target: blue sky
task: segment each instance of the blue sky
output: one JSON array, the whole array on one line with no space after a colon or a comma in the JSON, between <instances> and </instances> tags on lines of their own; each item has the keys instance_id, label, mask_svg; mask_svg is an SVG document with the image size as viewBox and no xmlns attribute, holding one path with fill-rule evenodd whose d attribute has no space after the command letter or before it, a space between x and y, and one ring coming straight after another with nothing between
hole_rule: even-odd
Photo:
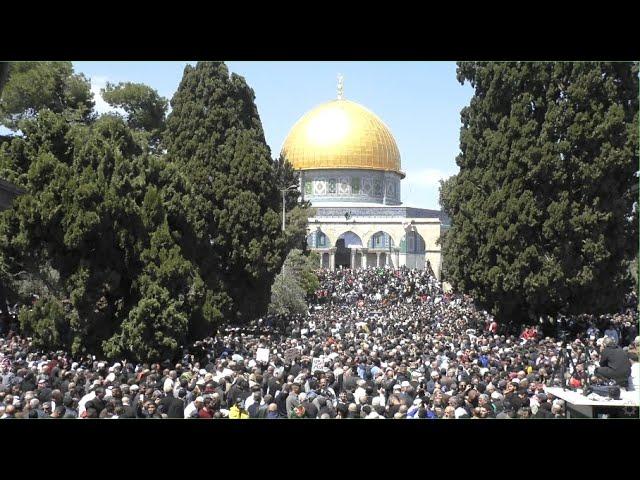
<instances>
[{"instance_id":1,"label":"blue sky","mask_svg":"<svg viewBox=\"0 0 640 480\"><path fill-rule=\"evenodd\" d=\"M473 92L469 84L461 85L456 81L455 62L262 62L228 61L230 70L243 76L254 91L267 142L271 148L273 156L277 156L289 130L302 115L317 105L336 98L337 73L343 74L345 98L359 103L375 113L387 124L396 139L402 158L402 168L408 176L402 182L402 200L405 205L438 209L438 180L457 173L455 158L459 151L460 109L468 104ZM115 83L124 81L141 82L153 87L162 95L170 99L179 85L185 65L192 62L73 62L75 71L83 73L91 79L98 112L104 112L110 108L97 96L108 80Z\"/></svg>"}]
</instances>

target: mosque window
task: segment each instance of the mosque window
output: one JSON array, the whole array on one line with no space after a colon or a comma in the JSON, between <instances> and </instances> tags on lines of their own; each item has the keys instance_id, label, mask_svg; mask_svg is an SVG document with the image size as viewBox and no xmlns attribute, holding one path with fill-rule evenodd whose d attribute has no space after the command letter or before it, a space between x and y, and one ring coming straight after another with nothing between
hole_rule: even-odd
<instances>
[{"instance_id":1,"label":"mosque window","mask_svg":"<svg viewBox=\"0 0 640 480\"><path fill-rule=\"evenodd\" d=\"M426 246L425 242L423 238L419 233L413 231L406 234L406 253L416 253L420 254L425 253Z\"/></svg>"},{"instance_id":2,"label":"mosque window","mask_svg":"<svg viewBox=\"0 0 640 480\"><path fill-rule=\"evenodd\" d=\"M374 181L373 190L375 192L373 192L375 196L381 196L382 194L382 183L380 180L376 180Z\"/></svg>"},{"instance_id":3,"label":"mosque window","mask_svg":"<svg viewBox=\"0 0 640 480\"><path fill-rule=\"evenodd\" d=\"M313 184L312 180L306 180L304 184L304 191L306 195L311 195L313 192Z\"/></svg>"},{"instance_id":4,"label":"mosque window","mask_svg":"<svg viewBox=\"0 0 640 480\"><path fill-rule=\"evenodd\" d=\"M351 180L351 185L352 193L355 194L359 194L360 192L360 188L361 182L359 177L352 177Z\"/></svg>"},{"instance_id":5,"label":"mosque window","mask_svg":"<svg viewBox=\"0 0 640 480\"><path fill-rule=\"evenodd\" d=\"M317 239L317 243L318 247L326 247L327 241L327 237L322 232L318 232Z\"/></svg>"},{"instance_id":6,"label":"mosque window","mask_svg":"<svg viewBox=\"0 0 640 480\"><path fill-rule=\"evenodd\" d=\"M323 232L318 230L318 231L311 233L307 238L307 245L311 248L326 248L329 244L327 236Z\"/></svg>"},{"instance_id":7,"label":"mosque window","mask_svg":"<svg viewBox=\"0 0 640 480\"><path fill-rule=\"evenodd\" d=\"M389 234L385 232L379 232L374 234L369 241L368 248L381 249L387 249L393 246L393 242Z\"/></svg>"}]
</instances>

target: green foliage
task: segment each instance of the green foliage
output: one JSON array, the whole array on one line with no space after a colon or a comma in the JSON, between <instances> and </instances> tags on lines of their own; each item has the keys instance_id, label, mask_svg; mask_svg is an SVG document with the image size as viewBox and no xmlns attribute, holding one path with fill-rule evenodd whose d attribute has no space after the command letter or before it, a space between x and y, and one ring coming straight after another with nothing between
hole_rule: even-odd
<instances>
[{"instance_id":1,"label":"green foliage","mask_svg":"<svg viewBox=\"0 0 640 480\"><path fill-rule=\"evenodd\" d=\"M134 84L110 85L104 93L110 102L127 110L127 119L110 113L95 119L83 113L90 104L82 100L84 80L73 73L69 64L52 63L12 64L9 79L2 97L2 110L23 132L0 143L0 175L26 191L13 202L13 208L0 213L0 277L12 301L26 301L32 292L41 297L34 307L20 311L21 326L43 348L68 348L75 354L86 352L106 357L153 361L173 357L181 345L212 334L222 321L255 319L267 309L272 282L291 246L304 244L307 206L296 203L296 193L290 193L286 233L281 232L279 184L293 171L275 166L265 141L252 92L241 77L230 75L223 63L204 63L188 68L172 103L174 109L162 131L166 103L150 88ZM306 289L313 285L313 278L305 274Z\"/></svg>"},{"instance_id":2,"label":"green foliage","mask_svg":"<svg viewBox=\"0 0 640 480\"><path fill-rule=\"evenodd\" d=\"M34 337L33 344L36 348L40 348L52 350L60 349L65 347L64 336L69 331L68 317L62 304L58 299L49 297L37 300L32 309L22 309L18 317L21 326L26 334Z\"/></svg>"},{"instance_id":3,"label":"green foliage","mask_svg":"<svg viewBox=\"0 0 640 480\"><path fill-rule=\"evenodd\" d=\"M282 315L301 314L306 314L308 308L306 298L318 290L320 283L315 271L319 262L319 255L313 251L305 255L300 249L292 249L286 258L281 271L276 277L271 292L271 302L269 306L269 311L274 314Z\"/></svg>"},{"instance_id":4,"label":"green foliage","mask_svg":"<svg viewBox=\"0 0 640 480\"><path fill-rule=\"evenodd\" d=\"M82 74L73 74L72 62L11 62L8 69L8 77L0 98L0 122L10 129L17 129L21 120L32 117L42 110L47 109L55 113L64 113L70 119L78 121L85 121L89 119L94 105L89 81Z\"/></svg>"},{"instance_id":5,"label":"green foliage","mask_svg":"<svg viewBox=\"0 0 640 480\"><path fill-rule=\"evenodd\" d=\"M520 321L543 314L615 311L631 284L627 264L637 254L638 216L632 214L634 174L638 167L638 65L625 63L487 63L463 62L458 65L458 81L469 81L476 91L470 105L462 110L461 153L456 160L461 172L441 185L441 204L453 222L443 242L445 274L455 287L472 295L482 304L507 321Z\"/></svg>"},{"instance_id":6,"label":"green foliage","mask_svg":"<svg viewBox=\"0 0 640 480\"><path fill-rule=\"evenodd\" d=\"M153 140L157 141L165 125L165 116L167 111L168 103L166 99L158 95L157 91L143 84L127 82L115 85L110 83L101 92L102 96L106 102L115 107L121 108L126 112L128 125L133 129L142 130L151 134Z\"/></svg>"},{"instance_id":7,"label":"green foliage","mask_svg":"<svg viewBox=\"0 0 640 480\"><path fill-rule=\"evenodd\" d=\"M254 101L254 94L241 76L230 74L223 62L200 62L195 67L187 66L180 85L171 102L172 110L167 120L164 142L171 163L177 166L192 186L183 200L185 207L183 215L169 219L181 228L183 254L196 265L207 289L218 294L210 306L227 320L246 321L258 316L266 310L269 300L270 287L292 241L281 234L280 195L275 172Z\"/></svg>"},{"instance_id":8,"label":"green foliage","mask_svg":"<svg viewBox=\"0 0 640 480\"><path fill-rule=\"evenodd\" d=\"M269 306L270 313L278 315L288 316L294 314L306 314L308 308L305 296L305 292L293 274L283 270L275 278L272 290L271 302Z\"/></svg>"},{"instance_id":9,"label":"green foliage","mask_svg":"<svg viewBox=\"0 0 640 480\"><path fill-rule=\"evenodd\" d=\"M164 210L149 212L151 199L171 184L175 187L179 177L170 165L150 155L121 119L108 115L102 116L92 126L69 123L63 115L44 110L36 117L23 122L24 137L16 137L0 150L0 176L9 177L26 190L26 194L16 199L12 209L0 213L0 248L13 290L18 295L31 291L56 301L69 300L71 307L70 316L76 319L70 325L70 336L66 337L69 345L83 345L93 352L100 352L100 343L115 333L131 307L146 295L136 279L145 273L148 251L153 245L153 236L164 220ZM25 329L32 322L36 338L41 331L36 320L44 311L37 310L24 319Z\"/></svg>"},{"instance_id":10,"label":"green foliage","mask_svg":"<svg viewBox=\"0 0 640 480\"><path fill-rule=\"evenodd\" d=\"M74 105L53 109L42 106L41 98L33 97L13 114L23 118L20 125L23 135L14 137L0 146L0 176L22 187L27 192L15 200L13 208L0 213L0 260L2 280L15 300L25 300L31 292L42 298L34 308L20 312L21 324L39 345L63 346L75 353L86 351L99 355L122 355L145 360L166 358L198 328L209 328L217 318L195 269L181 253L178 234L170 230L168 217L182 215L184 206L180 201L188 187L177 169L150 149L146 131L134 130L117 115L104 115L95 121L78 122L70 112ZM9 78L17 92L24 90L13 75ZM32 70L41 74L47 65L36 65ZM208 316L207 323L201 320L204 311ZM56 63L49 74L56 75Z\"/></svg>"},{"instance_id":11,"label":"green foliage","mask_svg":"<svg viewBox=\"0 0 640 480\"><path fill-rule=\"evenodd\" d=\"M303 289L306 295L310 295L316 292L320 286L318 277L314 271L318 269L319 257L317 253L311 252L305 255L300 249L293 249L288 254L283 265L283 270L294 277L298 283Z\"/></svg>"},{"instance_id":12,"label":"green foliage","mask_svg":"<svg viewBox=\"0 0 640 480\"><path fill-rule=\"evenodd\" d=\"M287 250L294 248L306 249L306 241L308 226L308 218L315 216L315 209L311 208L311 203L307 201L300 202L301 192L297 189L293 189L289 190L288 187L298 185L299 181L298 175L294 170L290 162L285 158L280 155L273 163L273 167L276 179L276 183L280 190L285 190L285 204L286 210L285 219L286 227L284 235L286 243L288 246Z\"/></svg>"},{"instance_id":13,"label":"green foliage","mask_svg":"<svg viewBox=\"0 0 640 480\"><path fill-rule=\"evenodd\" d=\"M9 71L9 63L7 62L0 62L0 97L1 99L3 89L8 79Z\"/></svg>"}]
</instances>

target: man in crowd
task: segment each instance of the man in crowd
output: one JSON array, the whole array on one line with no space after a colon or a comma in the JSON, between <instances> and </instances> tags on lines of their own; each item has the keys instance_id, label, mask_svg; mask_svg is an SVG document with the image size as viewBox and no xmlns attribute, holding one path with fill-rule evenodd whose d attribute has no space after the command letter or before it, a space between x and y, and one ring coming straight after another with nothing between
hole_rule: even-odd
<instances>
[{"instance_id":1,"label":"man in crowd","mask_svg":"<svg viewBox=\"0 0 640 480\"><path fill-rule=\"evenodd\" d=\"M596 376L608 380L612 380L621 386L626 387L628 383L628 379L631 373L631 363L627 352L617 346L616 340L610 336L606 336L601 344L603 345L600 357L600 366L595 371Z\"/></svg>"}]
</instances>

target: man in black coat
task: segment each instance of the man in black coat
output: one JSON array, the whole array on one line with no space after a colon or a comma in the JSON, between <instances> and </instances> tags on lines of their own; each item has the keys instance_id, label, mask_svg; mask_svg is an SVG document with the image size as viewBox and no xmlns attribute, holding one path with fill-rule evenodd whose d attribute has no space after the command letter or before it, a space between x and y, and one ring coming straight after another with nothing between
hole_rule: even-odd
<instances>
[{"instance_id":1,"label":"man in black coat","mask_svg":"<svg viewBox=\"0 0 640 480\"><path fill-rule=\"evenodd\" d=\"M159 407L160 413L166 414L168 418L184 418L184 403L180 398L175 398L171 389L167 388L165 392L166 396L160 400Z\"/></svg>"},{"instance_id":2,"label":"man in black coat","mask_svg":"<svg viewBox=\"0 0 640 480\"><path fill-rule=\"evenodd\" d=\"M95 391L95 398L94 398L86 403L85 406L86 409L93 408L97 411L98 415L106 406L106 403L104 402L105 392L102 387L98 387Z\"/></svg>"},{"instance_id":3,"label":"man in black coat","mask_svg":"<svg viewBox=\"0 0 640 480\"><path fill-rule=\"evenodd\" d=\"M126 418L133 419L138 417L136 410L130 404L130 398L126 396L122 399L123 414L122 412L119 416L119 418Z\"/></svg>"},{"instance_id":4,"label":"man in black coat","mask_svg":"<svg viewBox=\"0 0 640 480\"><path fill-rule=\"evenodd\" d=\"M317 418L318 414L318 408L311 401L317 397L313 394L308 397L310 398L306 398L299 404L304 407L305 411L305 418L309 418L313 419Z\"/></svg>"},{"instance_id":5,"label":"man in black coat","mask_svg":"<svg viewBox=\"0 0 640 480\"><path fill-rule=\"evenodd\" d=\"M269 394L271 395L275 395L275 392L280 388L279 379L274 375L274 366L269 366L267 370L263 375L262 388L262 394L265 395Z\"/></svg>"},{"instance_id":6,"label":"man in black coat","mask_svg":"<svg viewBox=\"0 0 640 480\"><path fill-rule=\"evenodd\" d=\"M23 380L21 383L21 388L23 392L32 391L36 389L36 381L33 372L28 371L23 378Z\"/></svg>"},{"instance_id":7,"label":"man in black coat","mask_svg":"<svg viewBox=\"0 0 640 480\"><path fill-rule=\"evenodd\" d=\"M274 402L277 406L278 418L288 418L288 415L286 405L286 401L288 397L289 393L289 387L287 383L281 387L283 388L277 394L274 398L275 398Z\"/></svg>"},{"instance_id":8,"label":"man in black coat","mask_svg":"<svg viewBox=\"0 0 640 480\"><path fill-rule=\"evenodd\" d=\"M631 373L631 364L627 353L622 348L618 348L614 339L605 336L603 343L603 347L600 358L600 366L595 371L596 376L607 379L615 380L618 385L627 386L629 377Z\"/></svg>"},{"instance_id":9,"label":"man in black coat","mask_svg":"<svg viewBox=\"0 0 640 480\"><path fill-rule=\"evenodd\" d=\"M38 386L35 392L36 396L40 401L42 403L48 402L51 400L51 396L52 390L47 386L47 382L44 378L38 381Z\"/></svg>"},{"instance_id":10,"label":"man in black coat","mask_svg":"<svg viewBox=\"0 0 640 480\"><path fill-rule=\"evenodd\" d=\"M241 398L244 402L251 394L249 388L248 382L242 377L238 377L227 393L226 397L228 405L232 405L234 399Z\"/></svg>"}]
</instances>

